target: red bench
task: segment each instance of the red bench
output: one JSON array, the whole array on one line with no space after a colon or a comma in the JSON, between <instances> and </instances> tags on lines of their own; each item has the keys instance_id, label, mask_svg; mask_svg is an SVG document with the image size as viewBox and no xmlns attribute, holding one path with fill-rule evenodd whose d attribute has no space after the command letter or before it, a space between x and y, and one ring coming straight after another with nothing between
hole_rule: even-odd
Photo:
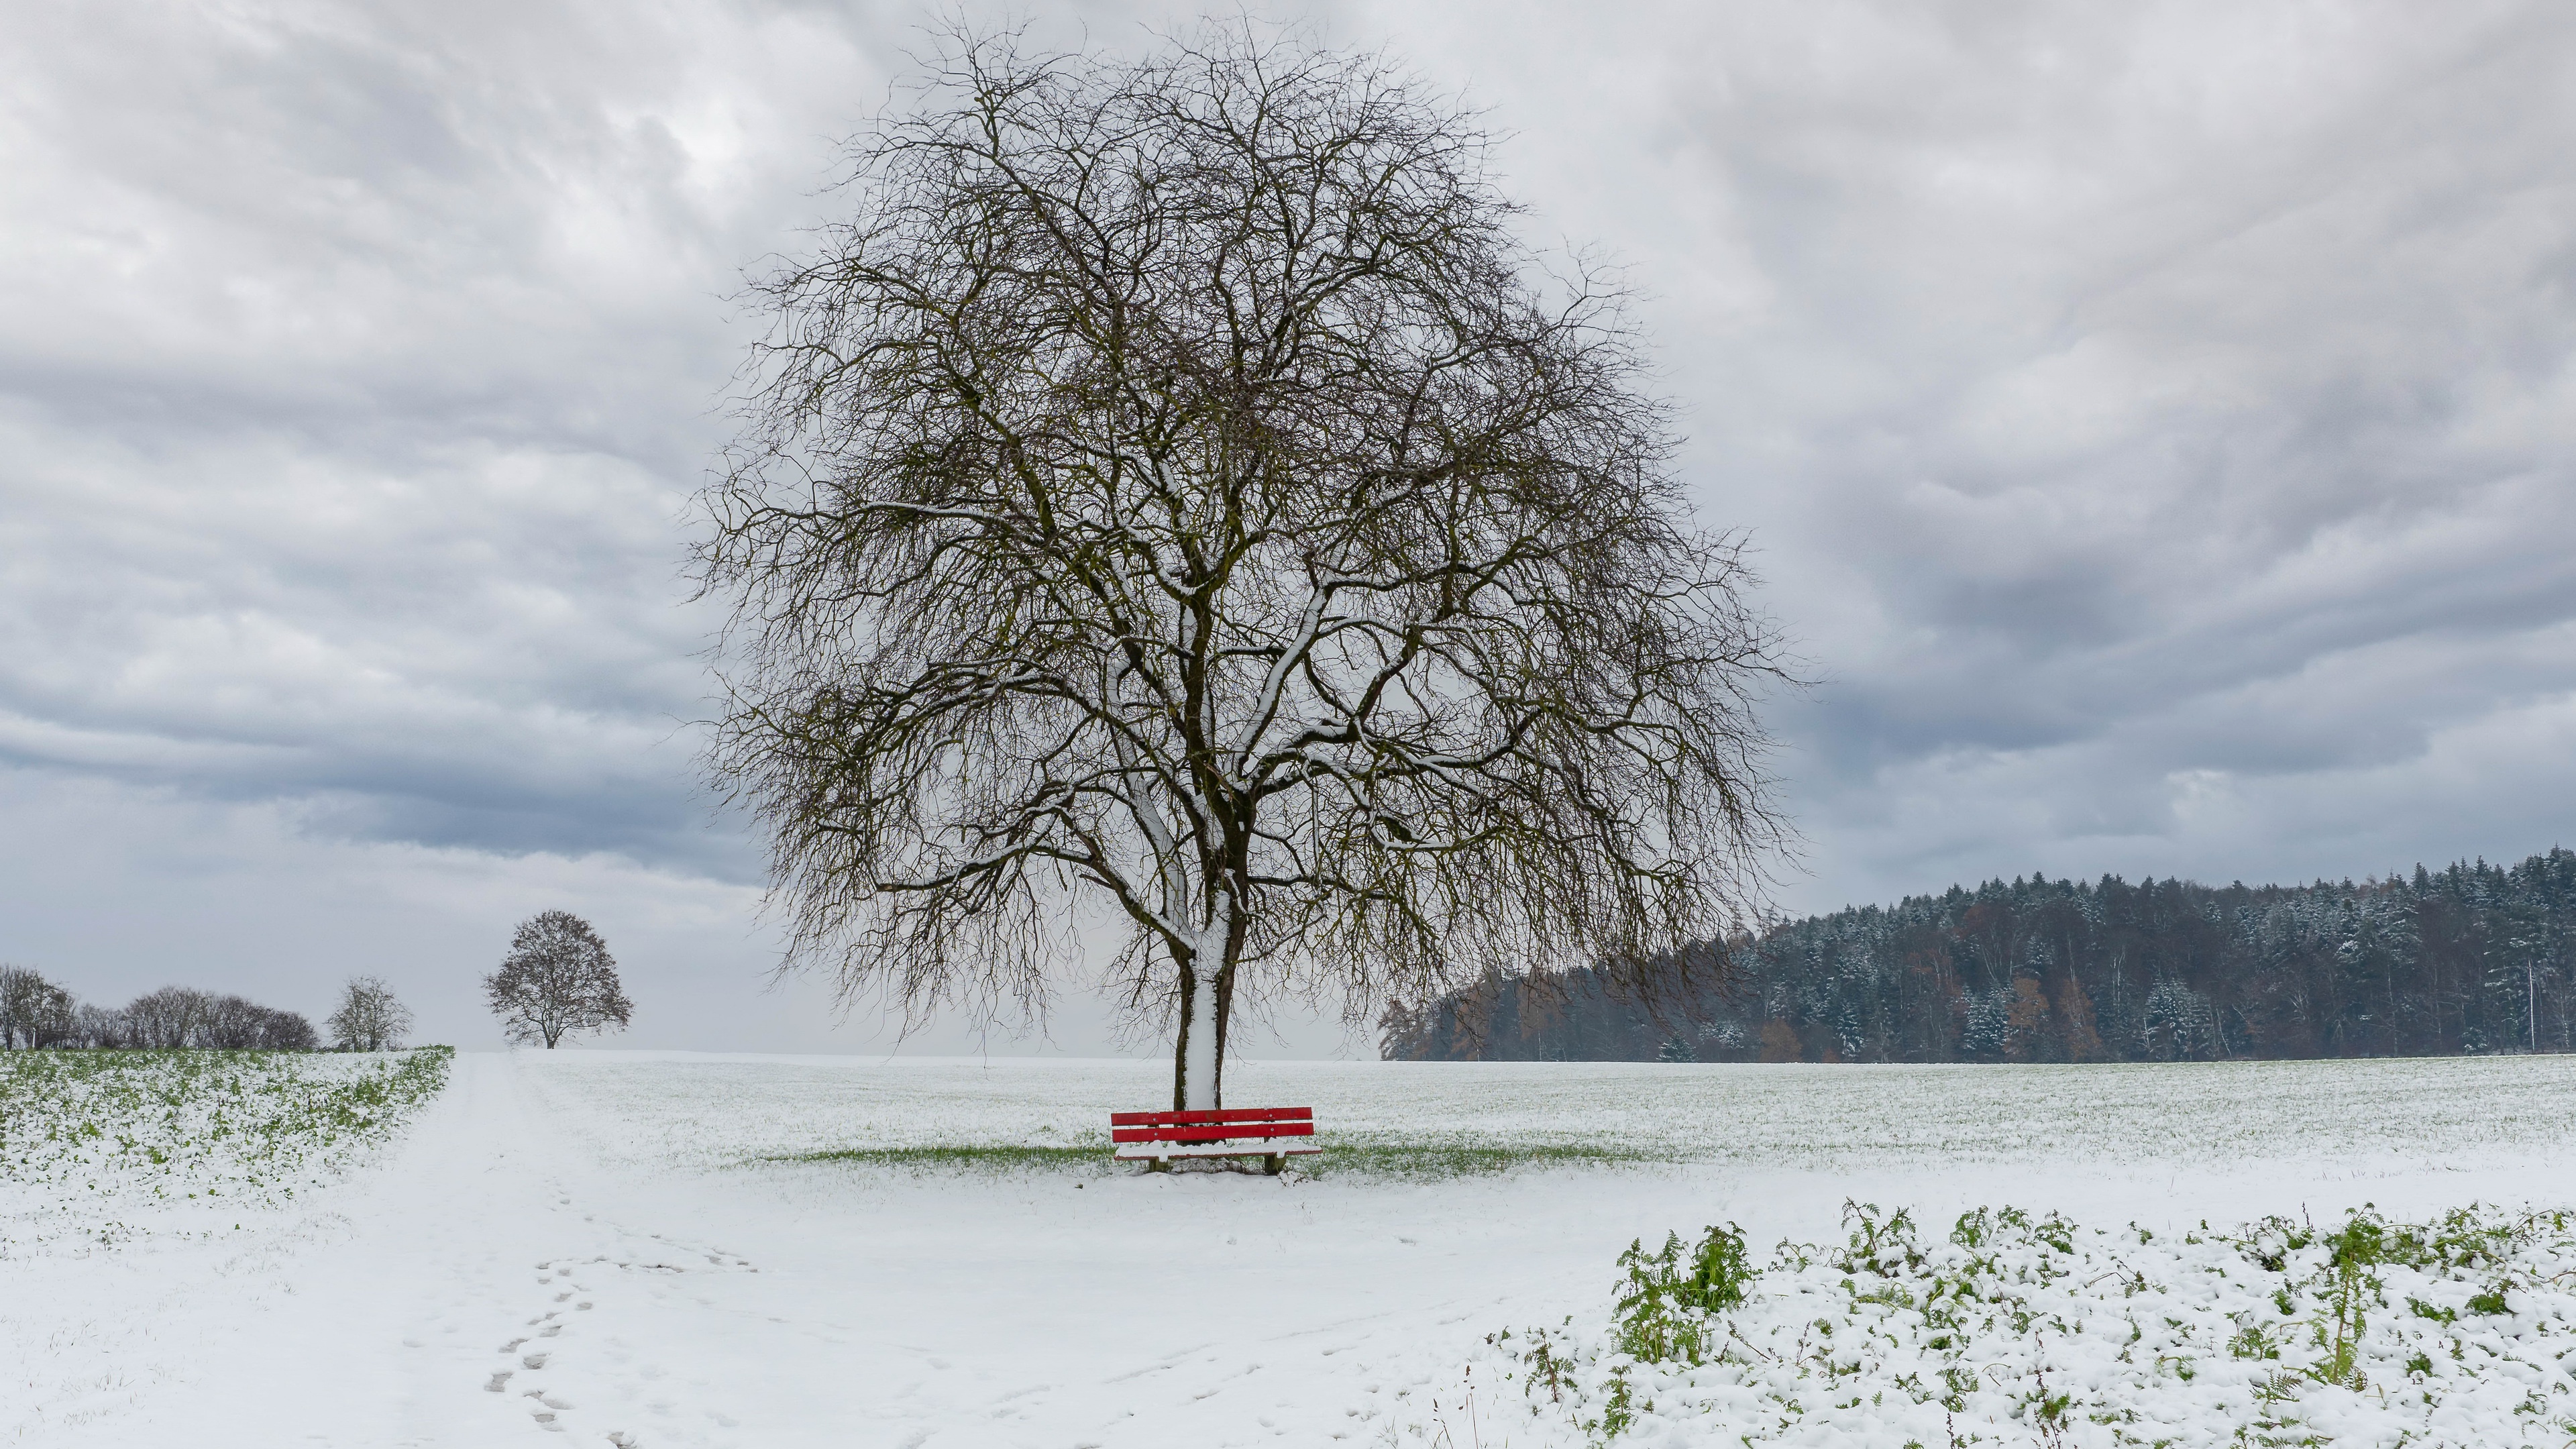
<instances>
[{"instance_id":1,"label":"red bench","mask_svg":"<svg viewBox=\"0 0 2576 1449\"><path fill-rule=\"evenodd\" d=\"M1173 1158L1262 1156L1269 1175L1281 1173L1287 1156L1319 1153L1320 1147L1313 1143L1313 1110L1308 1107L1112 1113L1111 1122L1115 1161L1149 1161L1149 1171L1168 1171Z\"/></svg>"}]
</instances>

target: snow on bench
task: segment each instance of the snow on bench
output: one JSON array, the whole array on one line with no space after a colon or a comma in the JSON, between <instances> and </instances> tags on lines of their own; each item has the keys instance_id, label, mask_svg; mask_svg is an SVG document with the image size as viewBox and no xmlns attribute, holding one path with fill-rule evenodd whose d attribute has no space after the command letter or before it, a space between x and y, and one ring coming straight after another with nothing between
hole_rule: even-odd
<instances>
[{"instance_id":1,"label":"snow on bench","mask_svg":"<svg viewBox=\"0 0 2576 1449\"><path fill-rule=\"evenodd\" d=\"M1319 1153L1320 1147L1312 1143L1314 1113L1310 1107L1111 1113L1114 1161L1149 1161L1149 1171L1168 1171L1172 1158L1262 1156L1268 1173L1275 1175L1283 1170L1287 1156Z\"/></svg>"}]
</instances>

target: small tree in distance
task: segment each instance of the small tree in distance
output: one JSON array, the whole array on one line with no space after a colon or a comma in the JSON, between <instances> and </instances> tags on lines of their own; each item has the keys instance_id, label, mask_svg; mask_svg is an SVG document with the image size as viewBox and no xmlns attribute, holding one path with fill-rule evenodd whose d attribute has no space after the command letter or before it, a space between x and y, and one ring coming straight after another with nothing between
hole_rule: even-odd
<instances>
[{"instance_id":1,"label":"small tree in distance","mask_svg":"<svg viewBox=\"0 0 2576 1449\"><path fill-rule=\"evenodd\" d=\"M338 1050L382 1051L395 1049L413 1026L413 1014L394 997L387 983L373 976L354 976L346 983L339 1007L326 1019L325 1026Z\"/></svg>"},{"instance_id":2,"label":"small tree in distance","mask_svg":"<svg viewBox=\"0 0 2576 1449\"><path fill-rule=\"evenodd\" d=\"M630 1022L631 1002L624 996L612 956L594 928L582 918L560 910L547 910L520 924L500 970L485 979L488 1003L511 1041L522 1043L539 1042L552 1050L567 1033L622 1028Z\"/></svg>"}]
</instances>

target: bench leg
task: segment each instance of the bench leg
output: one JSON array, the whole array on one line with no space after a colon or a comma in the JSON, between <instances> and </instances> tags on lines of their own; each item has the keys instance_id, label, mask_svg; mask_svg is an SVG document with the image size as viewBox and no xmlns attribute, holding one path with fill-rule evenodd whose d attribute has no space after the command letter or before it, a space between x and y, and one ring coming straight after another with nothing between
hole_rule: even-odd
<instances>
[{"instance_id":1,"label":"bench leg","mask_svg":"<svg viewBox=\"0 0 2576 1449\"><path fill-rule=\"evenodd\" d=\"M1285 1154L1270 1154L1265 1157L1265 1170L1268 1175L1280 1175L1284 1169L1285 1163Z\"/></svg>"},{"instance_id":2,"label":"bench leg","mask_svg":"<svg viewBox=\"0 0 2576 1449\"><path fill-rule=\"evenodd\" d=\"M1170 1158L1156 1158L1150 1160L1147 1166L1147 1172L1153 1172L1167 1173L1172 1170Z\"/></svg>"}]
</instances>

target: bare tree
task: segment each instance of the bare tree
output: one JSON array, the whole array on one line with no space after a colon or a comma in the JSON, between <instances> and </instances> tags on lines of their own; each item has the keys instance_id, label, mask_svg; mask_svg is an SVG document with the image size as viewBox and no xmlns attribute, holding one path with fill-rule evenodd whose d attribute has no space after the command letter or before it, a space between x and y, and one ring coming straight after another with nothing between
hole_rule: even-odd
<instances>
[{"instance_id":1,"label":"bare tree","mask_svg":"<svg viewBox=\"0 0 2576 1449\"><path fill-rule=\"evenodd\" d=\"M72 1029L75 1010L71 994L30 968L0 962L0 1049L48 1046Z\"/></svg>"},{"instance_id":2,"label":"bare tree","mask_svg":"<svg viewBox=\"0 0 2576 1449\"><path fill-rule=\"evenodd\" d=\"M283 1051L312 1051L319 1045L318 1034L309 1019L300 1013L265 1008L256 1044L261 1049Z\"/></svg>"},{"instance_id":3,"label":"bare tree","mask_svg":"<svg viewBox=\"0 0 2576 1449\"><path fill-rule=\"evenodd\" d=\"M558 910L546 910L519 925L500 970L484 979L488 1003L511 1041L523 1043L539 1041L550 1051L566 1033L626 1027L633 1007L622 991L612 955L591 925L580 917Z\"/></svg>"},{"instance_id":4,"label":"bare tree","mask_svg":"<svg viewBox=\"0 0 2576 1449\"><path fill-rule=\"evenodd\" d=\"M25 1035L24 1024L33 1018L40 993L50 988L44 977L35 970L10 963L0 963L0 1050L17 1049Z\"/></svg>"},{"instance_id":5,"label":"bare tree","mask_svg":"<svg viewBox=\"0 0 2576 1449\"><path fill-rule=\"evenodd\" d=\"M84 1003L77 1006L65 1038L69 1045L89 1049L121 1049L131 1045L131 1028L122 1011Z\"/></svg>"},{"instance_id":6,"label":"bare tree","mask_svg":"<svg viewBox=\"0 0 2576 1449\"><path fill-rule=\"evenodd\" d=\"M311 1050L317 1043L317 1034L309 1021L299 1014L261 1006L235 994L210 997L194 1045L235 1050Z\"/></svg>"},{"instance_id":7,"label":"bare tree","mask_svg":"<svg viewBox=\"0 0 2576 1449\"><path fill-rule=\"evenodd\" d=\"M235 1050L252 1048L259 1045L263 1033L265 1009L237 995L226 994L208 997L193 1044L209 1048Z\"/></svg>"},{"instance_id":8,"label":"bare tree","mask_svg":"<svg viewBox=\"0 0 2576 1449\"><path fill-rule=\"evenodd\" d=\"M1218 1104L1230 1022L1250 1003L1334 1000L1360 1024L1387 998L1427 999L1493 972L1590 962L1634 983L1742 913L1783 830L1768 804L1755 695L1781 672L1734 539L1695 533L1683 518L1666 407L1649 394L1621 294L1591 269L1551 270L1513 238L1514 206L1486 179L1487 135L1384 60L1338 54L1241 24L1169 43L1143 61L1024 53L1016 39L956 35L922 97L851 147L854 216L751 286L773 329L745 373L743 421L695 554L701 590L730 602L710 777L768 828L774 901L791 929L785 966L833 970L844 997L883 987L911 1011L1041 1012L1051 979L1082 964L1081 902L1122 927L1111 977L1138 1022L1172 1032L1176 1107Z\"/></svg>"},{"instance_id":9,"label":"bare tree","mask_svg":"<svg viewBox=\"0 0 2576 1449\"><path fill-rule=\"evenodd\" d=\"M214 999L204 992L188 987L168 986L140 996L123 1009L128 1045L137 1049L176 1050L205 1044L201 1038L208 1023Z\"/></svg>"},{"instance_id":10,"label":"bare tree","mask_svg":"<svg viewBox=\"0 0 2576 1449\"><path fill-rule=\"evenodd\" d=\"M379 978L363 975L348 979L339 1005L324 1023L336 1049L373 1052L396 1049L413 1025L413 1014L395 998L388 985Z\"/></svg>"}]
</instances>

